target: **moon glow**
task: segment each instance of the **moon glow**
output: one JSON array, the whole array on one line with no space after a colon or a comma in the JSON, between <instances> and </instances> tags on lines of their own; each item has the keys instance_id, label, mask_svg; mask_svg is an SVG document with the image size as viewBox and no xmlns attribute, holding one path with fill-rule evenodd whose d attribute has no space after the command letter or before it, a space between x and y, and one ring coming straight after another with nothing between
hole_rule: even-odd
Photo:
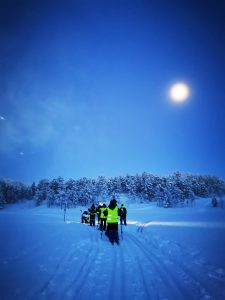
<instances>
[{"instance_id":1,"label":"moon glow","mask_svg":"<svg viewBox=\"0 0 225 300\"><path fill-rule=\"evenodd\" d=\"M172 85L171 89L170 87L169 95L171 99L175 102L179 103L180 102L184 102L188 97L190 93L189 89L187 85L183 83L177 83L173 85Z\"/></svg>"}]
</instances>

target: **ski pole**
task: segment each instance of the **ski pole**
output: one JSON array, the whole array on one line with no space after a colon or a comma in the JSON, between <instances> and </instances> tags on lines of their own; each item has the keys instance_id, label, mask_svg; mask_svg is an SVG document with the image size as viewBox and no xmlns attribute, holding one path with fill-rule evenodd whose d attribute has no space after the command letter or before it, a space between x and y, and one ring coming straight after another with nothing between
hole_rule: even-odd
<instances>
[{"instance_id":1,"label":"ski pole","mask_svg":"<svg viewBox=\"0 0 225 300\"><path fill-rule=\"evenodd\" d=\"M66 208L64 208L64 221L65 223L66 212Z\"/></svg>"},{"instance_id":2,"label":"ski pole","mask_svg":"<svg viewBox=\"0 0 225 300\"><path fill-rule=\"evenodd\" d=\"M121 237L123 241L123 235L122 222L121 224Z\"/></svg>"}]
</instances>

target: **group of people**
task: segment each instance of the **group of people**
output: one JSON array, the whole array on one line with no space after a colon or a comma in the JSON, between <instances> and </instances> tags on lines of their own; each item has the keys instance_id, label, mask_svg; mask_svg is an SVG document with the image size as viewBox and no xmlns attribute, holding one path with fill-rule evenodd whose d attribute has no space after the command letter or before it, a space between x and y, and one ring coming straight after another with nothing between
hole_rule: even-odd
<instances>
[{"instance_id":1,"label":"group of people","mask_svg":"<svg viewBox=\"0 0 225 300\"><path fill-rule=\"evenodd\" d=\"M88 209L88 211L84 211L82 215L82 223L90 223L90 226L95 226L96 215L98 222L100 231L105 231L106 237L107 235L109 239L111 243L112 243L116 242L118 245L119 241L118 229L119 217L120 219L120 224L123 225L127 225L126 219L127 213L127 209L122 203L121 207L118 207L117 202L115 198L112 198L107 208L106 204L99 204L98 208L97 206L96 208L94 204Z\"/></svg>"}]
</instances>

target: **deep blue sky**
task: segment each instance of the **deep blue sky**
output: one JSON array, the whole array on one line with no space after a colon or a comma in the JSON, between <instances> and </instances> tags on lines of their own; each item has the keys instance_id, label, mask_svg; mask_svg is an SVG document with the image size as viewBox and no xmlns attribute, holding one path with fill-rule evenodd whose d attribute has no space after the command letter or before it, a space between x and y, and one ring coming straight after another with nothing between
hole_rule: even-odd
<instances>
[{"instance_id":1,"label":"deep blue sky","mask_svg":"<svg viewBox=\"0 0 225 300\"><path fill-rule=\"evenodd\" d=\"M164 0L144 1L107 0L21 1L0 1L0 177L15 179L30 183L45 178L51 179L60 175L65 178L96 177L100 175L113 176L140 173L144 171L160 175L166 175L176 171L215 175L225 179L225 44L225 1ZM179 81L187 83L191 92L188 101L179 105L171 102L168 96L168 90L172 84Z\"/></svg>"}]
</instances>

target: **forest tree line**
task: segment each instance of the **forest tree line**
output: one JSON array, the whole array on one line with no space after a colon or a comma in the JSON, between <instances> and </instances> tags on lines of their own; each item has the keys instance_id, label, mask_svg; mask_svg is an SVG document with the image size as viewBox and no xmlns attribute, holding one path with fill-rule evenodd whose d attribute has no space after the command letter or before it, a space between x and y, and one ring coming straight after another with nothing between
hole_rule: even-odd
<instances>
[{"instance_id":1,"label":"forest tree line","mask_svg":"<svg viewBox=\"0 0 225 300\"><path fill-rule=\"evenodd\" d=\"M192 201L198 197L205 198L216 196L222 197L225 193L225 182L221 179L215 176L184 174L176 172L168 176L156 176L145 172L141 174L107 178L101 175L96 179L92 179L84 177L77 180L71 179L65 181L62 177L58 177L51 180L43 179L36 183L35 182L30 185L26 185L22 183L5 179L0 179L0 201L1 205L9 203L15 203L20 200L25 199L34 199L38 207L44 200L49 208L54 205L61 206L66 204L69 207L74 207L79 205L86 206L92 203L107 202L114 196L118 198L120 194L125 194L131 199L140 199L144 201L156 201L159 206L173 207L177 206L181 206L188 201Z\"/></svg>"}]
</instances>

